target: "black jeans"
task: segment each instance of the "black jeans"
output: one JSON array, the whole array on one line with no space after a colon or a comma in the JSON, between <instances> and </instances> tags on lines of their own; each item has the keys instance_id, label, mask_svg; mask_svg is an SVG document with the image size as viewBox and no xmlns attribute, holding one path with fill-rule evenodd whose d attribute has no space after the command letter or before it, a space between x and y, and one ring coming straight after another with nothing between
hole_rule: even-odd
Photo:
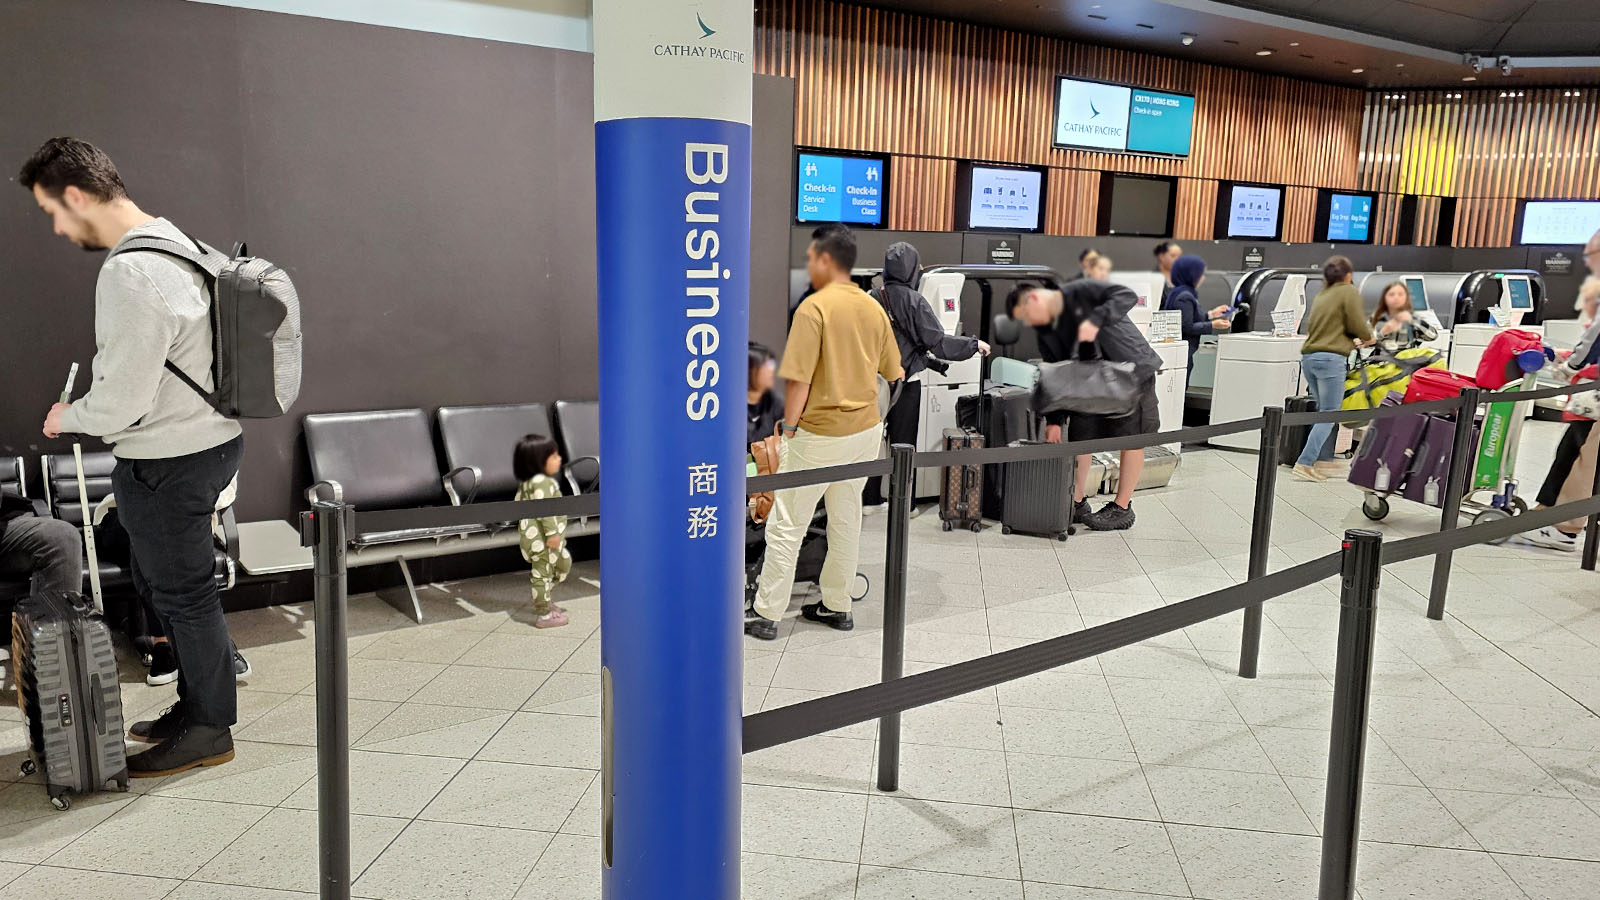
<instances>
[{"instance_id":1,"label":"black jeans","mask_svg":"<svg viewBox=\"0 0 1600 900\"><path fill-rule=\"evenodd\" d=\"M1570 423L1558 445L1555 458L1544 482L1537 496L1537 501L1541 506L1552 507L1558 505L1559 492L1570 475L1594 424L1594 421L1576 421Z\"/></svg>"},{"instance_id":2,"label":"black jeans","mask_svg":"<svg viewBox=\"0 0 1600 900\"><path fill-rule=\"evenodd\" d=\"M890 446L901 443L915 445L917 441L921 407L921 381L907 381L897 400L888 412L885 422L885 430ZM863 503L868 506L881 505L887 501L882 491L888 476L869 478L863 493Z\"/></svg>"},{"instance_id":3,"label":"black jeans","mask_svg":"<svg viewBox=\"0 0 1600 900\"><path fill-rule=\"evenodd\" d=\"M137 574L136 591L150 598L179 662L178 694L183 699L186 722L227 728L236 722L236 690L230 639L215 579L212 518L219 495L237 473L243 445L242 436L212 449L182 457L148 460L117 460L112 479L120 517L129 536Z\"/></svg>"},{"instance_id":4,"label":"black jeans","mask_svg":"<svg viewBox=\"0 0 1600 900\"><path fill-rule=\"evenodd\" d=\"M31 593L58 592L82 592L84 583L84 560L82 540L77 528L60 519L26 516L0 524L0 575L31 578Z\"/></svg>"}]
</instances>

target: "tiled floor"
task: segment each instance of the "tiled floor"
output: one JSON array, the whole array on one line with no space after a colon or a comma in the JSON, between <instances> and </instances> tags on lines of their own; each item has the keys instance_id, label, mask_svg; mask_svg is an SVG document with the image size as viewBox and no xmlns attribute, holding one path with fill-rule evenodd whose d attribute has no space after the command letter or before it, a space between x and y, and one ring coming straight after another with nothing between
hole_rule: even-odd
<instances>
[{"instance_id":1,"label":"tiled floor","mask_svg":"<svg viewBox=\"0 0 1600 900\"><path fill-rule=\"evenodd\" d=\"M744 896L769 900L945 900L1146 900L1163 897L1305 900L1315 895L1337 612L1335 589L1327 582L1269 603L1260 679L1236 678L1238 616L906 714L902 792L890 797L873 791L876 729L861 725L747 757L744 773ZM1364 900L1588 900L1600 890L1600 580L1570 555L1509 545L1459 553L1446 621L1424 618L1428 561L1392 566L1383 582L1359 878ZM564 590L575 624L556 633L533 630L520 574L427 588L425 626L415 627L372 596L353 599L350 682L356 895L385 900L598 898L598 568L586 563ZM36 783L12 784L24 737L17 711L0 709L0 900L119 896L131 900L285 900L316 890L314 718L310 605L238 613L231 622L258 673L242 691L236 763L79 801L66 814L52 811ZM1124 535L1083 534L1063 544L999 534L942 533L931 512L913 522L908 670L919 671L1062 634L1240 581L1245 571L1254 457L1191 450L1171 487L1138 496L1139 526ZM747 643L745 709L770 709L877 679L882 605L876 595L860 606L853 635L786 623L776 644ZM1274 568L1334 551L1343 528L1366 524L1348 484L1311 485L1283 478L1276 506ZM1400 501L1384 530L1400 537L1433 530L1437 515ZM1525 444L1523 471L1541 476L1558 428L1536 423ZM868 518L864 569L881 586L883 516ZM159 711L172 693L128 684L124 700L133 716Z\"/></svg>"}]
</instances>

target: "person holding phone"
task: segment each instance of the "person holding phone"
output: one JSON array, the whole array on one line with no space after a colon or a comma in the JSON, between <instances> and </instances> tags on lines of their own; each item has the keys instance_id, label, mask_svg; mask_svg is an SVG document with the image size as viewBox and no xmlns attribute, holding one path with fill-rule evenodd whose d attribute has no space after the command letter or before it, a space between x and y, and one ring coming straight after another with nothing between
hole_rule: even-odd
<instances>
[{"instance_id":1,"label":"person holding phone","mask_svg":"<svg viewBox=\"0 0 1600 900\"><path fill-rule=\"evenodd\" d=\"M1435 339L1438 333L1432 325L1414 316L1410 294L1405 285L1399 282L1392 282L1384 288L1379 305L1370 320L1370 325L1376 336L1377 346L1390 354L1416 347Z\"/></svg>"}]
</instances>

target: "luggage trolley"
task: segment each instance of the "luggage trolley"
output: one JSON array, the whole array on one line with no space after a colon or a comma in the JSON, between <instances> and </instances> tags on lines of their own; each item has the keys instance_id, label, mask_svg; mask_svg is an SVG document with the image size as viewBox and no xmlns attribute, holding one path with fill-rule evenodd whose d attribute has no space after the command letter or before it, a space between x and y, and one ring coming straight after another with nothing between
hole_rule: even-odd
<instances>
[{"instance_id":1,"label":"luggage trolley","mask_svg":"<svg viewBox=\"0 0 1600 900\"><path fill-rule=\"evenodd\" d=\"M1506 519L1527 512L1527 503L1518 495L1515 469L1522 430L1526 417L1520 407L1523 401L1504 401L1490 404L1484 415L1473 468L1463 496L1461 514L1470 516L1473 524ZM1516 364L1525 375L1511 391L1536 391L1538 375L1547 362L1547 354L1529 349L1517 355ZM1389 497L1401 490L1397 488L1383 491L1368 490L1361 509L1366 518L1376 521L1386 518L1390 511ZM1420 492L1406 484L1407 499L1416 499L1430 506L1443 506L1445 484L1431 479ZM1458 416L1456 427L1460 427L1462 417ZM1491 543L1503 543L1505 538Z\"/></svg>"}]
</instances>

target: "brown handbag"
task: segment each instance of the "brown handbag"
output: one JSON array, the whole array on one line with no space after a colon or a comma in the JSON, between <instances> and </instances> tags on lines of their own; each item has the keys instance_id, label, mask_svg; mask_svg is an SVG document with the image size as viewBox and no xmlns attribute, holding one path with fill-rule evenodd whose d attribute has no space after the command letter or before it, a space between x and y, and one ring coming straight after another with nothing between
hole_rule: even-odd
<instances>
[{"instance_id":1,"label":"brown handbag","mask_svg":"<svg viewBox=\"0 0 1600 900\"><path fill-rule=\"evenodd\" d=\"M773 435L750 445L750 451L755 463L757 475L769 475L778 472L781 456L781 440L776 431ZM767 520L775 500L773 492L761 492L749 496L749 506L753 523L762 524Z\"/></svg>"}]
</instances>

